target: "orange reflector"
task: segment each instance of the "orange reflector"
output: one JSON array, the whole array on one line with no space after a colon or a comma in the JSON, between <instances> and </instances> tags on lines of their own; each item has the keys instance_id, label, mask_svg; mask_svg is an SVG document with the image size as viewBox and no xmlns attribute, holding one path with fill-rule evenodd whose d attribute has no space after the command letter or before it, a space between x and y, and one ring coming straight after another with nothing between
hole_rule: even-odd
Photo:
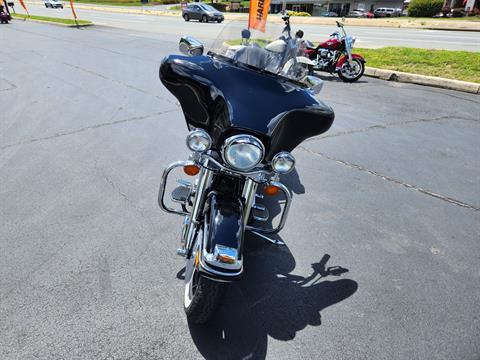
<instances>
[{"instance_id":1,"label":"orange reflector","mask_svg":"<svg viewBox=\"0 0 480 360\"><path fill-rule=\"evenodd\" d=\"M194 176L198 174L200 170L200 168L196 165L186 165L183 167L184 173L190 176Z\"/></svg>"},{"instance_id":2,"label":"orange reflector","mask_svg":"<svg viewBox=\"0 0 480 360\"><path fill-rule=\"evenodd\" d=\"M274 196L277 195L280 190L280 188L274 185L268 185L264 187L263 191L266 195L270 196Z\"/></svg>"},{"instance_id":3,"label":"orange reflector","mask_svg":"<svg viewBox=\"0 0 480 360\"><path fill-rule=\"evenodd\" d=\"M232 264L236 263L235 262L235 259L229 256L218 254L216 259L223 263Z\"/></svg>"},{"instance_id":4,"label":"orange reflector","mask_svg":"<svg viewBox=\"0 0 480 360\"><path fill-rule=\"evenodd\" d=\"M195 256L195 268L197 268L199 260L199 253L198 250Z\"/></svg>"}]
</instances>

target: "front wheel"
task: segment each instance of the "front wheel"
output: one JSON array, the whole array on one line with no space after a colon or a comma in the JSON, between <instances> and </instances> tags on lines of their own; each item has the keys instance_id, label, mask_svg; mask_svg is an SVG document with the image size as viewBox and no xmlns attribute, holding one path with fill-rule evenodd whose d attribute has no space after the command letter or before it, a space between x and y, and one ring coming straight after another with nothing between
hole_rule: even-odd
<instances>
[{"instance_id":1,"label":"front wheel","mask_svg":"<svg viewBox=\"0 0 480 360\"><path fill-rule=\"evenodd\" d=\"M202 22L208 22L208 19L206 15L203 15L202 18Z\"/></svg>"},{"instance_id":2,"label":"front wheel","mask_svg":"<svg viewBox=\"0 0 480 360\"><path fill-rule=\"evenodd\" d=\"M190 19L188 14L184 14L184 16L183 16L185 21L188 22Z\"/></svg>"},{"instance_id":3,"label":"front wheel","mask_svg":"<svg viewBox=\"0 0 480 360\"><path fill-rule=\"evenodd\" d=\"M212 316L218 308L225 293L226 287L226 283L217 282L203 277L198 269L198 265L200 253L200 243L198 239L202 239L203 233L200 229L191 256L187 259L185 269L185 284L184 307L188 320L196 324L202 324L207 322Z\"/></svg>"},{"instance_id":4,"label":"front wheel","mask_svg":"<svg viewBox=\"0 0 480 360\"><path fill-rule=\"evenodd\" d=\"M339 77L345 82L354 82L361 78L364 72L365 68L364 62L358 59L352 59L351 66L348 61L345 61L341 68L338 72Z\"/></svg>"}]
</instances>

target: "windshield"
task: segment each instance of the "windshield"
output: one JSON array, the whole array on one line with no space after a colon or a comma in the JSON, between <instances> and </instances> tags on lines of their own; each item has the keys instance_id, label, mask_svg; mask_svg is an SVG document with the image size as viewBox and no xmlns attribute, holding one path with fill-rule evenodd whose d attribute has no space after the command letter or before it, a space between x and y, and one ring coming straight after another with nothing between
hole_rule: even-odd
<instances>
[{"instance_id":1,"label":"windshield","mask_svg":"<svg viewBox=\"0 0 480 360\"><path fill-rule=\"evenodd\" d=\"M261 70L300 81L308 74L308 64L304 62L309 60L304 55L305 48L304 41L296 37L294 30L290 30L287 23L278 15L270 15L267 23L265 32L260 32L256 30L246 30L246 21L231 21L223 30L213 44L210 50L213 53L233 60L238 63L244 64Z\"/></svg>"},{"instance_id":2,"label":"windshield","mask_svg":"<svg viewBox=\"0 0 480 360\"><path fill-rule=\"evenodd\" d=\"M217 10L211 6L203 4L199 4L200 7L204 10L210 12L217 12Z\"/></svg>"}]
</instances>

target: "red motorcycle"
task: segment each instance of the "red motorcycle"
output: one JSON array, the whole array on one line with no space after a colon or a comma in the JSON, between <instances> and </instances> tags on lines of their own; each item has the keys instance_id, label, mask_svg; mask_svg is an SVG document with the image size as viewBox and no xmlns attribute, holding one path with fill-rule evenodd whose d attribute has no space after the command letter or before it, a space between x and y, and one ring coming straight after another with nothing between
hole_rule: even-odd
<instances>
[{"instance_id":1,"label":"red motorcycle","mask_svg":"<svg viewBox=\"0 0 480 360\"><path fill-rule=\"evenodd\" d=\"M354 82L361 78L365 69L365 59L360 55L352 53L353 45L355 41L354 37L347 35L342 24L337 21L337 26L341 29L341 33L337 31L330 35L330 39L322 43L315 47L310 41L305 42L306 47L305 51L310 60L314 61L314 65L309 65L309 74L312 75L314 71L322 71L332 73L337 73L340 78L346 82Z\"/></svg>"}]
</instances>

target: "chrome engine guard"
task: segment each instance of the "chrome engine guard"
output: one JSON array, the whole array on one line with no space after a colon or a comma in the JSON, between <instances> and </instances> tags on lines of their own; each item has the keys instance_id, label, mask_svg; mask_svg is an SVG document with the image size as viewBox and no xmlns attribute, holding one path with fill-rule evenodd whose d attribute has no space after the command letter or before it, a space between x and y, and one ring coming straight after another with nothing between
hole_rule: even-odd
<instances>
[{"instance_id":1,"label":"chrome engine guard","mask_svg":"<svg viewBox=\"0 0 480 360\"><path fill-rule=\"evenodd\" d=\"M220 164L209 156L204 154L202 157L202 161L187 160L174 162L168 165L163 172L161 179L158 197L158 203L160 208L165 212L183 216L188 216L192 213L178 209L174 209L166 205L164 200L166 187L169 175L173 169L189 165L195 165L203 167L208 167L210 170L210 165L219 168L214 171L217 172L225 172L229 174L245 176L248 179L254 178L260 174L268 173L263 170L254 172L246 173L237 172L227 168ZM280 182L274 181L268 181L269 184L276 186L282 191L285 197L284 206L279 223L276 228L271 229L246 225L245 230L255 233L265 234L276 234L282 230L286 222L291 203L292 198L290 190L285 185ZM245 199L246 204L252 204L251 199ZM250 214L250 209L245 209L246 214ZM251 196L255 197L255 193L250 195Z\"/></svg>"}]
</instances>

